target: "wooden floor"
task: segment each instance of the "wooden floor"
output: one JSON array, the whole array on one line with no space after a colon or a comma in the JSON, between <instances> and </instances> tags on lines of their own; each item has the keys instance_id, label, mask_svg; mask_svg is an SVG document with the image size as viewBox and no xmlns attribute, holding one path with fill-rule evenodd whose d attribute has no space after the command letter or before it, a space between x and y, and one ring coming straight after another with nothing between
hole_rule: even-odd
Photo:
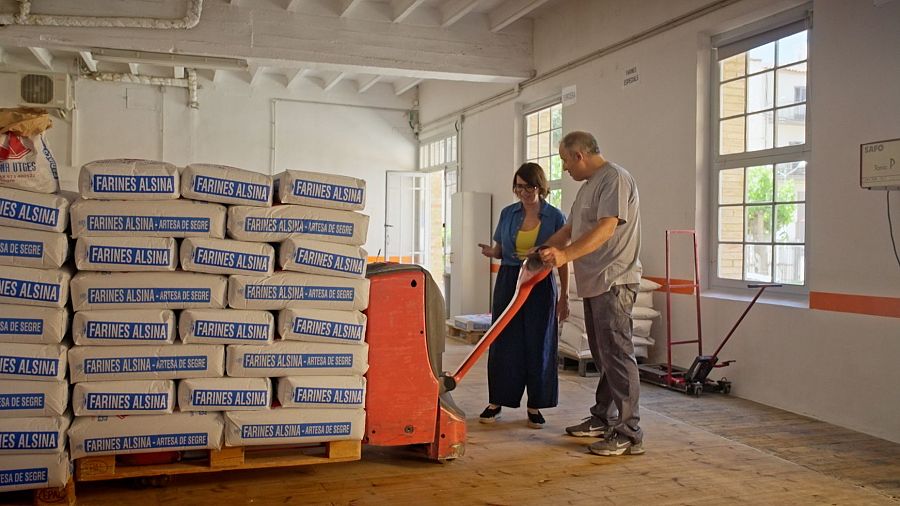
<instances>
[{"instance_id":1,"label":"wooden floor","mask_svg":"<svg viewBox=\"0 0 900 506\"><path fill-rule=\"evenodd\" d=\"M900 504L900 445L736 398L711 394L697 399L644 384L642 392L642 425L646 433L646 454L641 456L599 457L585 452L585 444L593 440L565 436L563 427L586 416L597 378L581 378L571 371L561 372L560 407L544 412L548 422L543 431L526 428L524 408L503 411L503 419L494 425L481 425L476 420L487 399L484 358L454 393L454 399L468 413L470 434L465 457L448 464L432 463L405 449L364 448L362 461L305 467L176 477L164 488L134 489L125 481L76 484L79 505L135 504L172 506L194 504L486 504L497 505L544 504ZM471 346L449 342L445 360L447 370L460 361ZM28 504L28 494L0 497Z\"/></svg>"}]
</instances>

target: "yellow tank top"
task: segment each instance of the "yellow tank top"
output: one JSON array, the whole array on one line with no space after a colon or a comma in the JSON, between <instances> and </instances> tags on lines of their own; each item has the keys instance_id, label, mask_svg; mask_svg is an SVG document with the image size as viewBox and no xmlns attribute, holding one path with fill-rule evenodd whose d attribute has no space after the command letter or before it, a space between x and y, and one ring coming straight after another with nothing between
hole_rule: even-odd
<instances>
[{"instance_id":1,"label":"yellow tank top","mask_svg":"<svg viewBox=\"0 0 900 506\"><path fill-rule=\"evenodd\" d=\"M516 237L516 254L521 260L525 257L528 251L536 245L536 242L540 228L540 222L536 227L531 230L526 231L524 230L519 230Z\"/></svg>"}]
</instances>

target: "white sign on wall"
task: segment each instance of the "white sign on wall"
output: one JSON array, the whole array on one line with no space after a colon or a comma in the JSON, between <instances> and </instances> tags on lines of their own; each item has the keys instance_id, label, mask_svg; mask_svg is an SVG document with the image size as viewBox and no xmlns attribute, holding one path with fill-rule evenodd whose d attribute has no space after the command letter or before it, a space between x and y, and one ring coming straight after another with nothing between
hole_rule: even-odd
<instances>
[{"instance_id":1,"label":"white sign on wall","mask_svg":"<svg viewBox=\"0 0 900 506\"><path fill-rule=\"evenodd\" d=\"M568 86L562 89L561 98L562 106L566 106L575 105L577 97L576 85Z\"/></svg>"},{"instance_id":2,"label":"white sign on wall","mask_svg":"<svg viewBox=\"0 0 900 506\"><path fill-rule=\"evenodd\" d=\"M860 147L860 184L862 188L871 189L900 189L900 138L863 144Z\"/></svg>"},{"instance_id":3,"label":"white sign on wall","mask_svg":"<svg viewBox=\"0 0 900 506\"><path fill-rule=\"evenodd\" d=\"M638 68L636 65L625 69L624 73L623 82L623 88L636 85L639 83L639 73Z\"/></svg>"}]
</instances>

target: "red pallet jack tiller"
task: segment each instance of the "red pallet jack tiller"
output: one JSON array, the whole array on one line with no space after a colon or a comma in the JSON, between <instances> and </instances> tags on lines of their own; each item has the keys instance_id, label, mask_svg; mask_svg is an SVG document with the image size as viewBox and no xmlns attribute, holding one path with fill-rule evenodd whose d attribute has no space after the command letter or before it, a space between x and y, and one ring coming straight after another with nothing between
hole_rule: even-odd
<instances>
[{"instance_id":1,"label":"red pallet jack tiller","mask_svg":"<svg viewBox=\"0 0 900 506\"><path fill-rule=\"evenodd\" d=\"M747 314L767 288L783 286L779 284L768 283L748 284L748 288L758 289L757 293L712 355L704 355L703 350L701 325L699 267L697 238L695 230L666 230L666 291L667 363L657 364L639 364L639 373L642 381L685 393L698 396L703 392L717 392L728 394L731 389L731 382L726 379L712 380L708 378L713 369L729 366L735 360L728 360L718 364L718 355L734 333ZM690 289L695 296L697 317L697 339L672 341L672 312L671 299L672 291L678 289ZM694 260L694 278L692 283L672 284L670 267L670 237L674 234L692 235ZM672 364L672 346L693 343L698 345L698 354L690 367L686 369Z\"/></svg>"},{"instance_id":2,"label":"red pallet jack tiller","mask_svg":"<svg viewBox=\"0 0 900 506\"><path fill-rule=\"evenodd\" d=\"M516 291L510 304L454 372L441 372L445 340L444 300L427 270L415 265L383 263L370 264L367 270L370 286L366 338L369 348L367 379L365 444L372 446L422 446L430 459L441 461L460 457L464 454L466 438L465 414L453 401L450 393L518 311L535 285L546 277L552 269L541 261L537 254L531 254L520 270Z\"/></svg>"}]
</instances>

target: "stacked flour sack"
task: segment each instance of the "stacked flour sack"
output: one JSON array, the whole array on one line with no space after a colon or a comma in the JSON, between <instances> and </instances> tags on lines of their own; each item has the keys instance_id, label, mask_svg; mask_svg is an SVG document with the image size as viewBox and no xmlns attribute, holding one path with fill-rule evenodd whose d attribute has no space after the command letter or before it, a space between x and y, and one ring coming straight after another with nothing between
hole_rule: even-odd
<instances>
[{"instance_id":1,"label":"stacked flour sack","mask_svg":"<svg viewBox=\"0 0 900 506\"><path fill-rule=\"evenodd\" d=\"M76 312L71 326L75 345L68 354L72 391L72 407L76 417L68 433L72 459L90 456L221 448L224 424L220 413L175 411L177 379L221 378L224 373L224 345L176 341L176 310L220 310L226 305L226 276L178 270L178 237L186 241L220 241L224 237L226 208L221 205L180 199L180 175L176 167L168 163L144 160L119 159L90 162L82 167L79 177L80 199L71 205L72 236L77 239L74 256L78 272L71 281L72 304Z\"/></svg>"},{"instance_id":2,"label":"stacked flour sack","mask_svg":"<svg viewBox=\"0 0 900 506\"><path fill-rule=\"evenodd\" d=\"M652 293L662 286L643 277L640 281L639 289L632 312L632 341L634 345L636 359L640 361L648 358L648 347L653 346L655 342L651 335L652 324L661 314L653 308ZM592 359L588 343L584 318L583 300L577 294L574 275L570 279L570 291L569 296L570 316L562 322L559 341L559 350L562 355L578 359Z\"/></svg>"},{"instance_id":3,"label":"stacked flour sack","mask_svg":"<svg viewBox=\"0 0 900 506\"><path fill-rule=\"evenodd\" d=\"M237 446L291 444L363 439L365 419L365 373L368 367L368 346L365 342L366 316L361 312L368 307L369 282L365 277L367 254L361 246L366 242L369 217L358 212L365 207L365 182L351 177L290 170L276 176L275 186L281 204L270 207L239 205L230 207L228 213L228 234L232 239L260 244L277 243L280 271L263 277L240 274L230 275L228 289L229 307L238 310L278 310L278 341L262 345L236 344L227 346L227 376L248 381L274 381L279 407L266 411L226 411L226 445Z\"/></svg>"},{"instance_id":4,"label":"stacked flour sack","mask_svg":"<svg viewBox=\"0 0 900 506\"><path fill-rule=\"evenodd\" d=\"M19 138L4 132L3 146L9 148L0 162L0 491L65 486L70 476L69 456L65 450L66 432L72 418L68 410L69 387L66 380L68 312L69 284L72 269L65 265L70 249L65 231L68 223L69 199L60 194L55 172L55 163L46 147L41 149L42 136ZM9 157L14 143L18 147L17 158Z\"/></svg>"}]
</instances>

